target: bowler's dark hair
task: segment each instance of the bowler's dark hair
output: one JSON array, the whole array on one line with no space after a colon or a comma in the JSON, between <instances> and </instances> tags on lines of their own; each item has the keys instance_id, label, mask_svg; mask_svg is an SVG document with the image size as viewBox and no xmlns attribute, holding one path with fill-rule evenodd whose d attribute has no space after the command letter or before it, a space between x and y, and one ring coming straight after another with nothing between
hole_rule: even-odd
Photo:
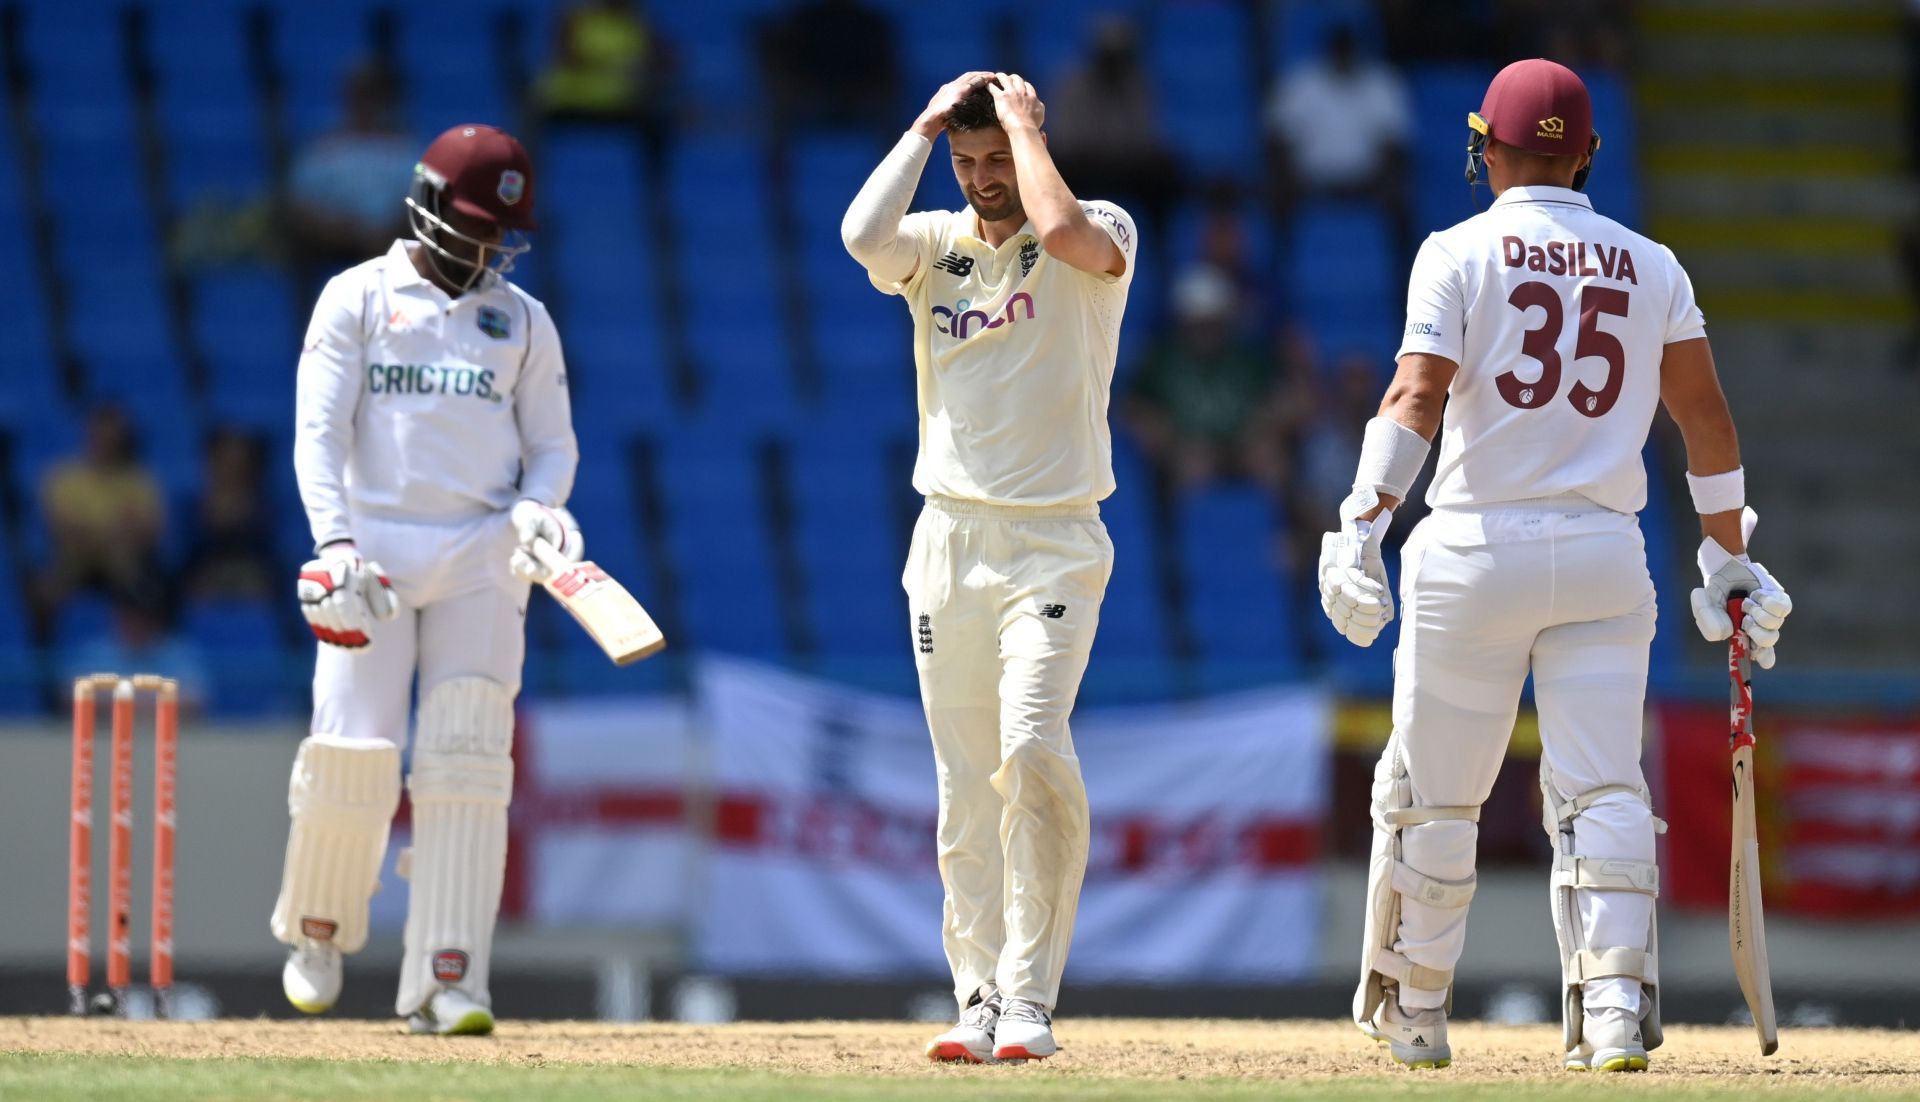
<instances>
[{"instance_id":1,"label":"bowler's dark hair","mask_svg":"<svg viewBox=\"0 0 1920 1102\"><path fill-rule=\"evenodd\" d=\"M988 86L989 82L983 80L972 88L949 113L946 122L947 129L956 132L968 132L1000 127L997 117L994 100Z\"/></svg>"}]
</instances>

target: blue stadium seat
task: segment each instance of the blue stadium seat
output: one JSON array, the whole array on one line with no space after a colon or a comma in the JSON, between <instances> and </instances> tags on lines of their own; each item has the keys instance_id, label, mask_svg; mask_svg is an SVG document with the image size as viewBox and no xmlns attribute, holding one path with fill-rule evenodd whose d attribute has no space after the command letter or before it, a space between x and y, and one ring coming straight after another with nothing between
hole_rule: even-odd
<instances>
[{"instance_id":1,"label":"blue stadium seat","mask_svg":"<svg viewBox=\"0 0 1920 1102\"><path fill-rule=\"evenodd\" d=\"M1395 271L1390 229L1384 215L1373 206L1357 203L1317 203L1304 206L1296 216L1287 282L1294 314L1314 329L1324 363L1355 354L1377 359L1390 358L1398 342L1401 282Z\"/></svg>"},{"instance_id":2,"label":"blue stadium seat","mask_svg":"<svg viewBox=\"0 0 1920 1102\"><path fill-rule=\"evenodd\" d=\"M111 633L113 621L113 605L106 597L90 592L81 592L70 595L54 616L53 643L57 649L67 649L99 640Z\"/></svg>"},{"instance_id":3,"label":"blue stadium seat","mask_svg":"<svg viewBox=\"0 0 1920 1102\"><path fill-rule=\"evenodd\" d=\"M690 648L772 658L783 656L787 651L761 484L751 439L729 433L725 424L687 424L660 439L658 481L667 502L667 539L679 582L678 607Z\"/></svg>"},{"instance_id":4,"label":"blue stadium seat","mask_svg":"<svg viewBox=\"0 0 1920 1102\"><path fill-rule=\"evenodd\" d=\"M771 203L759 154L748 142L737 138L690 139L674 158L668 191L679 232L679 276L689 304L685 324L692 354L713 397L724 397L729 415L759 424L775 421L792 409L793 368L783 333L785 303L778 281L784 278L769 215Z\"/></svg>"},{"instance_id":5,"label":"blue stadium seat","mask_svg":"<svg viewBox=\"0 0 1920 1102\"><path fill-rule=\"evenodd\" d=\"M303 323L295 305L293 289L286 275L274 269L238 269L201 276L194 282L190 336L208 366L207 403L222 419L258 427L292 419Z\"/></svg>"},{"instance_id":6,"label":"blue stadium seat","mask_svg":"<svg viewBox=\"0 0 1920 1102\"><path fill-rule=\"evenodd\" d=\"M282 79L282 118L296 144L337 125L341 118L342 92L347 74L372 56L367 16L373 4L368 0L338 0L326 4L282 3L274 6L274 52Z\"/></svg>"},{"instance_id":7,"label":"blue stadium seat","mask_svg":"<svg viewBox=\"0 0 1920 1102\"><path fill-rule=\"evenodd\" d=\"M396 55L406 79L407 112L415 131L425 137L462 123L481 122L512 130L517 126L516 112L508 98L499 61L502 45L497 39L499 5L479 0L413 0L397 8Z\"/></svg>"},{"instance_id":8,"label":"blue stadium seat","mask_svg":"<svg viewBox=\"0 0 1920 1102\"><path fill-rule=\"evenodd\" d=\"M1252 28L1247 6L1225 0L1198 0L1162 10L1145 38L1150 65L1158 81L1162 122L1167 136L1190 170L1251 180L1260 169L1262 145L1258 112L1260 90L1252 65Z\"/></svg>"},{"instance_id":9,"label":"blue stadium seat","mask_svg":"<svg viewBox=\"0 0 1920 1102\"><path fill-rule=\"evenodd\" d=\"M1114 440L1115 492L1101 503L1101 515L1116 548L1116 564L1101 617L1101 652L1131 658L1165 658L1170 653L1168 628L1161 593L1161 567L1156 532L1153 477L1149 467L1129 438L1121 435Z\"/></svg>"},{"instance_id":10,"label":"blue stadium seat","mask_svg":"<svg viewBox=\"0 0 1920 1102\"><path fill-rule=\"evenodd\" d=\"M1196 648L1203 661L1202 680L1218 687L1235 682L1285 678L1297 673L1298 658L1291 598L1278 566L1276 546L1283 532L1273 506L1262 492L1250 487L1223 485L1197 491L1177 506L1180 570L1187 597L1188 622Z\"/></svg>"},{"instance_id":11,"label":"blue stadium seat","mask_svg":"<svg viewBox=\"0 0 1920 1102\"><path fill-rule=\"evenodd\" d=\"M888 468L882 438L886 425L875 422L849 432L816 432L793 442L785 480L792 495L796 540L791 550L797 554L806 589L804 600L814 646L828 657L853 658L881 656L907 644L907 606L898 580L906 547L893 506L892 481L906 478L906 472Z\"/></svg>"},{"instance_id":12,"label":"blue stadium seat","mask_svg":"<svg viewBox=\"0 0 1920 1102\"><path fill-rule=\"evenodd\" d=\"M1491 194L1483 187L1470 190L1464 182L1465 149L1469 132L1466 123L1467 113L1477 111L1496 68L1482 65L1422 65L1409 70L1408 79L1414 112L1409 153L1411 177L1410 186L1416 230L1422 236L1451 226L1477 213L1491 202Z\"/></svg>"},{"instance_id":13,"label":"blue stadium seat","mask_svg":"<svg viewBox=\"0 0 1920 1102\"><path fill-rule=\"evenodd\" d=\"M1011 61L996 55L989 33L991 16L976 5L969 6L964 17L944 6L906 0L896 0L889 7L896 26L900 49L903 93L910 101L919 102L932 95L934 90L963 73L976 70L999 71Z\"/></svg>"},{"instance_id":14,"label":"blue stadium seat","mask_svg":"<svg viewBox=\"0 0 1920 1102\"><path fill-rule=\"evenodd\" d=\"M750 35L754 17L770 11L775 5L737 3L649 4L647 13L658 33L672 45L678 68L678 96L699 114L725 120L737 117L757 107L760 88Z\"/></svg>"},{"instance_id":15,"label":"blue stadium seat","mask_svg":"<svg viewBox=\"0 0 1920 1102\"><path fill-rule=\"evenodd\" d=\"M1282 0L1268 13L1269 51L1274 64L1282 71L1323 56L1329 34L1336 25L1344 24L1354 29L1364 52L1379 56L1383 51L1384 37L1374 5L1367 0Z\"/></svg>"}]
</instances>

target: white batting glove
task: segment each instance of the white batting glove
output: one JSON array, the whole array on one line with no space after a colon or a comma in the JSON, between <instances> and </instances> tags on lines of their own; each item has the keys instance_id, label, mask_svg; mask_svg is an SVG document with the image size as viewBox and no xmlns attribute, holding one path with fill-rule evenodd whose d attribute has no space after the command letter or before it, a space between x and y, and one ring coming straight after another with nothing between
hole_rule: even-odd
<instances>
[{"instance_id":1,"label":"white batting glove","mask_svg":"<svg viewBox=\"0 0 1920 1102\"><path fill-rule=\"evenodd\" d=\"M515 530L518 545L511 555L510 566L515 574L534 583L544 583L554 572L534 555L532 548L535 540L544 540L571 562L581 561L584 551L584 541L577 522L567 509L559 507L550 507L525 498L511 507L510 520Z\"/></svg>"},{"instance_id":2,"label":"white batting glove","mask_svg":"<svg viewBox=\"0 0 1920 1102\"><path fill-rule=\"evenodd\" d=\"M372 645L368 629L373 620L392 620L400 608L384 570L376 563L363 560L351 540L327 545L319 551L319 557L306 563L300 571L297 589L303 612L315 637L323 644L359 651Z\"/></svg>"},{"instance_id":3,"label":"white batting glove","mask_svg":"<svg viewBox=\"0 0 1920 1102\"><path fill-rule=\"evenodd\" d=\"M1697 628L1708 642L1724 641L1732 635L1732 619L1726 607L1732 592L1741 591L1748 594L1742 603L1742 634L1746 639L1749 658L1763 669L1772 669L1776 659L1774 648L1780 638L1780 628L1793 608L1790 596L1763 566L1745 555L1733 556L1712 538L1706 538L1697 552L1696 560L1703 577L1703 587L1692 590L1691 603ZM1757 514L1749 507L1742 514L1742 541L1750 541L1757 522Z\"/></svg>"},{"instance_id":4,"label":"white batting glove","mask_svg":"<svg viewBox=\"0 0 1920 1102\"><path fill-rule=\"evenodd\" d=\"M1368 647L1396 614L1380 547L1392 518L1392 510L1382 510L1374 520L1343 519L1341 530L1324 534L1318 572L1322 608L1337 631L1357 646Z\"/></svg>"}]
</instances>

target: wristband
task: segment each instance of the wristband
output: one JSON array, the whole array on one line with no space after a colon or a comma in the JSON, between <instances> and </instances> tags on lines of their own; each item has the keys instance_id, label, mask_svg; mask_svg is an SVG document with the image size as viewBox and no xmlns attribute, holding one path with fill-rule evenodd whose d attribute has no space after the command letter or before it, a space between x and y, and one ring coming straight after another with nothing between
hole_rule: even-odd
<instances>
[{"instance_id":1,"label":"wristband","mask_svg":"<svg viewBox=\"0 0 1920 1102\"><path fill-rule=\"evenodd\" d=\"M1709 515L1742 509L1745 505L1744 467L1738 467L1730 471L1706 476L1697 476L1689 472L1687 480L1696 512L1701 515Z\"/></svg>"}]
</instances>

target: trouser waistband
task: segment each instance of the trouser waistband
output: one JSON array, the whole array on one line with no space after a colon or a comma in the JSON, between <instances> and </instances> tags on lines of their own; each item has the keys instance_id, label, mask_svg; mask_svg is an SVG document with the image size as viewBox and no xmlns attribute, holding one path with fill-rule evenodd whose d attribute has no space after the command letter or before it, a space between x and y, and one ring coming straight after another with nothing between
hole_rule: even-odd
<instances>
[{"instance_id":1,"label":"trouser waistband","mask_svg":"<svg viewBox=\"0 0 1920 1102\"><path fill-rule=\"evenodd\" d=\"M956 517L969 517L1024 521L1056 519L1096 519L1099 515L1098 504L1067 504L1036 506L1020 506L1000 505L933 494L928 494L925 499L928 507Z\"/></svg>"}]
</instances>

